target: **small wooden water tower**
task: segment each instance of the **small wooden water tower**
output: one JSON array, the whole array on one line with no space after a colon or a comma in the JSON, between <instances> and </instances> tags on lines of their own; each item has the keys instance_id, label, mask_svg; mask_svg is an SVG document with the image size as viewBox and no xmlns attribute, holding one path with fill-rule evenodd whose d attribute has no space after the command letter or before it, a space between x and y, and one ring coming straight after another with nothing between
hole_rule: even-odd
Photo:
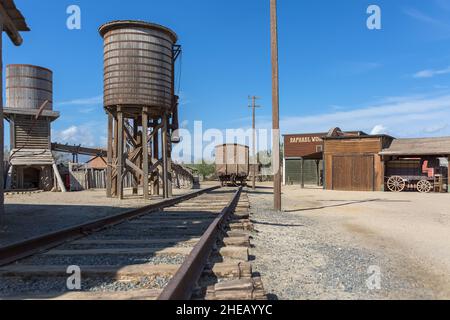
<instances>
[{"instance_id":1,"label":"small wooden water tower","mask_svg":"<svg viewBox=\"0 0 450 320\"><path fill-rule=\"evenodd\" d=\"M7 187L14 189L37 189L47 191L53 190L54 184L54 173L58 179L59 175L51 150L51 123L59 117L59 113L53 110L53 74L51 70L42 67L29 65L8 65L6 69L6 107L3 111L5 119L10 122L10 146L11 150L9 160L11 166L8 177Z\"/></svg>"},{"instance_id":2,"label":"small wooden water tower","mask_svg":"<svg viewBox=\"0 0 450 320\"><path fill-rule=\"evenodd\" d=\"M108 115L107 197L124 198L123 179L129 171L134 177L133 194L137 195L141 185L144 199L149 199L150 193L159 194L160 181L162 184L164 198L172 196L171 173L171 156L172 134L178 127L178 100L174 93L174 80L175 62L180 51L180 46L176 45L177 35L168 28L147 22L126 20L110 22L101 26L99 31L104 41L104 107Z\"/></svg>"}]
</instances>

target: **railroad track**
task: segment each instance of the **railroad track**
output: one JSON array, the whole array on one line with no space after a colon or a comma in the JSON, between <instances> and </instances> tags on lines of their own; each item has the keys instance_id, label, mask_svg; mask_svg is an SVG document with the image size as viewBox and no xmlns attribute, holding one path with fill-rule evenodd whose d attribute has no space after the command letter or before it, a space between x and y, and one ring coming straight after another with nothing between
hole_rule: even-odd
<instances>
[{"instance_id":1,"label":"railroad track","mask_svg":"<svg viewBox=\"0 0 450 320\"><path fill-rule=\"evenodd\" d=\"M260 278L253 277L249 255L251 225L248 214L249 202L241 188L211 188L206 190L169 200L157 205L150 206L96 221L0 249L0 299L112 300L117 299L159 300L216 299L265 299L264 293Z\"/></svg>"}]
</instances>

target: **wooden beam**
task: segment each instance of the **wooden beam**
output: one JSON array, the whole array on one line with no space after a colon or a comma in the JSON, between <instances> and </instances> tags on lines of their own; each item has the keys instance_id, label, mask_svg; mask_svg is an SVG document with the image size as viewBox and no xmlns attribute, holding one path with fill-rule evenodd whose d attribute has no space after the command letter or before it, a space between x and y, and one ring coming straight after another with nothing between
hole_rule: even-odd
<instances>
[{"instance_id":1,"label":"wooden beam","mask_svg":"<svg viewBox=\"0 0 450 320\"><path fill-rule=\"evenodd\" d=\"M123 194L123 176L122 178L124 164L123 166L124 154L123 150L124 144L124 138L123 134L124 120L122 111L119 109L117 114L118 122L118 127L117 132L118 130L117 151L117 194L118 198L122 200L124 195Z\"/></svg>"},{"instance_id":2,"label":"wooden beam","mask_svg":"<svg viewBox=\"0 0 450 320\"><path fill-rule=\"evenodd\" d=\"M14 22L13 22L4 8L3 5L0 5L0 14L2 18L0 22L2 23L2 30L0 31L5 31L8 35L13 43L17 46L21 45L23 42L23 40Z\"/></svg>"},{"instance_id":3,"label":"wooden beam","mask_svg":"<svg viewBox=\"0 0 450 320\"><path fill-rule=\"evenodd\" d=\"M112 114L108 111L108 124L107 151L107 156L106 183L106 189L107 197L110 198L112 197L112 169L113 147L113 122L114 120Z\"/></svg>"},{"instance_id":4,"label":"wooden beam","mask_svg":"<svg viewBox=\"0 0 450 320\"><path fill-rule=\"evenodd\" d=\"M131 133L126 125L123 126L123 127L125 135L126 135L128 139L131 143L134 148L138 147L137 146L137 142L133 136L133 134Z\"/></svg>"},{"instance_id":5,"label":"wooden beam","mask_svg":"<svg viewBox=\"0 0 450 320\"><path fill-rule=\"evenodd\" d=\"M176 273L180 266L175 264L162 264L156 265L143 264L139 265L133 265L121 267L115 266L80 266L82 273L85 278L100 277L106 276L117 281L125 281L145 277L170 276ZM0 268L0 276L5 277L67 277L67 266L61 265L13 265ZM214 264L213 268L206 271L206 273L222 277L247 277L251 276L251 264L247 262L239 263L218 263Z\"/></svg>"},{"instance_id":6,"label":"wooden beam","mask_svg":"<svg viewBox=\"0 0 450 320\"><path fill-rule=\"evenodd\" d=\"M139 168L138 166L128 159L126 159L125 162L126 166L128 166L135 174L140 175L145 175L144 171Z\"/></svg>"},{"instance_id":7,"label":"wooden beam","mask_svg":"<svg viewBox=\"0 0 450 320\"><path fill-rule=\"evenodd\" d=\"M52 167L56 178L58 183L59 187L63 193L66 193L67 191L64 184L58 169L56 163L53 163Z\"/></svg>"},{"instance_id":8,"label":"wooden beam","mask_svg":"<svg viewBox=\"0 0 450 320\"><path fill-rule=\"evenodd\" d=\"M159 136L158 131L160 130L157 125L153 131L152 130L153 148L153 158L158 159L159 157ZM159 181L159 170L155 173L156 167L155 169L150 171L152 173L153 179L152 184L153 182L152 188L152 192L155 196L160 194Z\"/></svg>"},{"instance_id":9,"label":"wooden beam","mask_svg":"<svg viewBox=\"0 0 450 320\"><path fill-rule=\"evenodd\" d=\"M149 159L148 140L147 136L148 132L148 109L147 107L142 110L142 165L143 169L142 176L143 190L144 200L149 200Z\"/></svg>"},{"instance_id":10,"label":"wooden beam","mask_svg":"<svg viewBox=\"0 0 450 320\"><path fill-rule=\"evenodd\" d=\"M186 256L190 254L193 248L191 247L173 247L171 248L126 248L104 249L89 249L69 250L55 249L42 254L46 256L64 256L68 255L73 256L84 256L107 255L148 255L159 256L166 255L170 256L177 255L184 255ZM238 247L230 246L228 247L224 247L220 249L219 254L223 257L238 259L242 261L248 261L248 248L244 247Z\"/></svg>"},{"instance_id":11,"label":"wooden beam","mask_svg":"<svg viewBox=\"0 0 450 320\"><path fill-rule=\"evenodd\" d=\"M168 163L168 116L166 113L163 118L163 123L164 125L162 131L162 152L163 174L163 197L168 199L169 195L169 185L168 181L169 179L168 172L169 168Z\"/></svg>"}]
</instances>

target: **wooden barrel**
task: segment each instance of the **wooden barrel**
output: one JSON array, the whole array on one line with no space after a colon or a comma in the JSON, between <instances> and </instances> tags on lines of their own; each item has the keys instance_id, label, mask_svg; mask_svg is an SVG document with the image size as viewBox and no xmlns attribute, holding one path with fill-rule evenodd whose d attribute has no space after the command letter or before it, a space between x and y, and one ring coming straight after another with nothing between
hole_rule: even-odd
<instances>
[{"instance_id":1,"label":"wooden barrel","mask_svg":"<svg viewBox=\"0 0 450 320\"><path fill-rule=\"evenodd\" d=\"M46 100L50 101L45 108L47 110L53 110L53 74L51 70L37 66L27 65L8 65L6 69L6 108L21 109L39 109Z\"/></svg>"},{"instance_id":2,"label":"wooden barrel","mask_svg":"<svg viewBox=\"0 0 450 320\"><path fill-rule=\"evenodd\" d=\"M99 31L104 40L104 106L134 106L159 108L164 110L170 108L172 104L173 86L173 46L177 40L176 34L171 30L161 26L149 23L136 21L114 21L101 26Z\"/></svg>"}]
</instances>

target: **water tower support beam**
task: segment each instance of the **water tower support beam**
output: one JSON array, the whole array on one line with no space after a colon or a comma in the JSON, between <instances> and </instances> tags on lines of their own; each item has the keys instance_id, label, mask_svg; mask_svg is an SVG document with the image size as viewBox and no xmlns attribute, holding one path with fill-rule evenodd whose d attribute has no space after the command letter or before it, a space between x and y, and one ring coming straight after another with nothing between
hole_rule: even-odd
<instances>
[{"instance_id":1,"label":"water tower support beam","mask_svg":"<svg viewBox=\"0 0 450 320\"><path fill-rule=\"evenodd\" d=\"M107 156L107 167L106 172L107 176L106 181L107 197L110 198L112 197L112 187L111 183L112 179L112 170L113 148L113 122L114 120L112 115L109 111L108 114L108 127Z\"/></svg>"},{"instance_id":2,"label":"water tower support beam","mask_svg":"<svg viewBox=\"0 0 450 320\"><path fill-rule=\"evenodd\" d=\"M167 113L165 113L162 120L163 121L162 138L162 152L163 174L163 195L164 199L169 197L168 186L168 136L168 118Z\"/></svg>"},{"instance_id":3,"label":"water tower support beam","mask_svg":"<svg viewBox=\"0 0 450 320\"><path fill-rule=\"evenodd\" d=\"M123 182L124 152L123 148L124 146L124 133L123 135L124 130L123 128L124 124L124 120L122 111L119 106L117 114L118 130L118 137L116 145L117 147L117 194L119 199L123 200Z\"/></svg>"},{"instance_id":4,"label":"water tower support beam","mask_svg":"<svg viewBox=\"0 0 450 320\"><path fill-rule=\"evenodd\" d=\"M149 146L148 139L148 109L149 108L145 107L142 112L142 138L143 144L142 142L143 175L142 179L143 187L143 192L144 200L149 200L149 151L148 144Z\"/></svg>"},{"instance_id":5,"label":"water tower support beam","mask_svg":"<svg viewBox=\"0 0 450 320\"><path fill-rule=\"evenodd\" d=\"M157 124L157 120L153 120L154 129L152 130L156 130L153 135L153 159L159 159L159 137L158 133L159 129ZM158 167L152 175L153 179L153 187L152 185L153 190L152 194L155 195L160 195L159 174L159 170Z\"/></svg>"}]
</instances>

